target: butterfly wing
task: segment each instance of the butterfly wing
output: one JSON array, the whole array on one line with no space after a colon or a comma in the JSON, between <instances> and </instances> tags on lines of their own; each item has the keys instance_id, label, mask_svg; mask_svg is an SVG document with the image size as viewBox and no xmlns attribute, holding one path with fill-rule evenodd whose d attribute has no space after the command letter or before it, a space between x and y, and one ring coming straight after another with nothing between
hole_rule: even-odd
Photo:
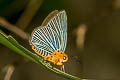
<instances>
[{"instance_id":1,"label":"butterfly wing","mask_svg":"<svg viewBox=\"0 0 120 80\"><path fill-rule=\"evenodd\" d=\"M46 56L47 56L53 52L57 50L58 51L62 51L64 52L66 47L67 39L67 19L66 12L64 11L60 11L60 12L55 15L55 16L51 18L47 25L41 28L39 27L33 31L31 41L30 39L30 44L34 46L35 48L41 55Z\"/></svg>"},{"instance_id":2,"label":"butterfly wing","mask_svg":"<svg viewBox=\"0 0 120 80\"><path fill-rule=\"evenodd\" d=\"M58 37L58 46L57 50L64 52L66 47L67 39L67 16L65 11L63 11L65 10L61 11L57 14L50 20L46 26L52 28L55 32Z\"/></svg>"}]
</instances>

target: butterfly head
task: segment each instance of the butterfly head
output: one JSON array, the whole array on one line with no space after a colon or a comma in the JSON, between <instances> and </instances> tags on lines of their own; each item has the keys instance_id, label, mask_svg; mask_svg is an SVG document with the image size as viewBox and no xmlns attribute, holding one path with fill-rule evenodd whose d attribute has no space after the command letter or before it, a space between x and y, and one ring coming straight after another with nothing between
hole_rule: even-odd
<instances>
[{"instance_id":1,"label":"butterfly head","mask_svg":"<svg viewBox=\"0 0 120 80\"><path fill-rule=\"evenodd\" d=\"M68 60L68 55L65 53L61 53L62 55L61 59L62 61L63 62L67 62Z\"/></svg>"}]
</instances>

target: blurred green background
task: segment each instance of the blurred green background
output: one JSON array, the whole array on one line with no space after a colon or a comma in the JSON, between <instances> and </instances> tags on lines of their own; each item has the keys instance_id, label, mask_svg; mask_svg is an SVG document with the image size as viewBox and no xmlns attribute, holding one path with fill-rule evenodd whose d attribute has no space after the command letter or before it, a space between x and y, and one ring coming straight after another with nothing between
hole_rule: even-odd
<instances>
[{"instance_id":1,"label":"blurred green background","mask_svg":"<svg viewBox=\"0 0 120 80\"><path fill-rule=\"evenodd\" d=\"M68 19L68 41L67 45L66 52L69 56L77 56L77 58L73 58L69 57L69 61L65 64L65 68L66 72L71 74L82 78L95 79L103 80L104 79L120 79L120 0L0 0L0 17L1 17L5 18L8 22L14 25L16 25L21 29L30 34L31 34L32 30L37 27L40 26L45 17L52 11L56 9L61 10L66 10ZM4 46L0 44L0 80L4 79L3 73L3 69L6 65L11 64L17 61L20 65L16 67L14 72L11 78L11 80L67 80L65 79L60 77L50 72L38 65L30 61L26 63L23 63L23 56L21 56L12 51ZM21 16L25 11L30 1L34 2L38 1L36 5L32 5L34 6L39 5L39 7L29 23L25 28L24 25L28 19L31 19L29 17L24 19L24 24L20 23L19 22ZM85 37L85 42L84 49L80 49L77 47L76 40L77 37L74 32L81 24L83 24L87 25L87 31ZM0 29L3 30L6 34L10 34L11 35L22 45L32 51L30 46L27 40L22 39L12 32L0 26ZM34 7L31 7L31 12L27 13L28 15L31 14Z\"/></svg>"}]
</instances>

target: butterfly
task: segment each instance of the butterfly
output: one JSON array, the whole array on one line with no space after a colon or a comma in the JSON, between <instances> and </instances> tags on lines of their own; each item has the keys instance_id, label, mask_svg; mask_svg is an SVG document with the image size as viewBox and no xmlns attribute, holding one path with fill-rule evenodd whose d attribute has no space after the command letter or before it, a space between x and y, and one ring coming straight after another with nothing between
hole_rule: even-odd
<instances>
[{"instance_id":1,"label":"butterfly","mask_svg":"<svg viewBox=\"0 0 120 80\"><path fill-rule=\"evenodd\" d=\"M56 10L55 10L52 12L46 17L41 26L33 30L32 34L30 35L32 36L30 40L29 39L30 44L37 55L41 56L43 59L48 61L54 64L62 67L64 71L64 65L63 63L68 61L68 56L65 52L67 41L67 16L65 10L60 11Z\"/></svg>"}]
</instances>

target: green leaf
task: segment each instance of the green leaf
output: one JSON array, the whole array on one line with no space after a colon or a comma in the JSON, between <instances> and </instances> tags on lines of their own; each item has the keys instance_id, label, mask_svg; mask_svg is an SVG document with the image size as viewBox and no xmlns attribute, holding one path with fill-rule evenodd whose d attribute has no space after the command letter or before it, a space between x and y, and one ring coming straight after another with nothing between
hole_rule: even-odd
<instances>
[{"instance_id":1,"label":"green leaf","mask_svg":"<svg viewBox=\"0 0 120 80\"><path fill-rule=\"evenodd\" d=\"M4 33L0 31L0 43L9 48L17 53L18 53L28 59L38 64L39 64L48 70L54 72L52 73L56 73L58 75L68 79L75 80L83 80L78 77L71 75L60 70L50 65L50 63L47 63L49 62L42 60L44 59L39 56L33 53L25 48L16 41L12 36L8 36L4 34Z\"/></svg>"}]
</instances>

